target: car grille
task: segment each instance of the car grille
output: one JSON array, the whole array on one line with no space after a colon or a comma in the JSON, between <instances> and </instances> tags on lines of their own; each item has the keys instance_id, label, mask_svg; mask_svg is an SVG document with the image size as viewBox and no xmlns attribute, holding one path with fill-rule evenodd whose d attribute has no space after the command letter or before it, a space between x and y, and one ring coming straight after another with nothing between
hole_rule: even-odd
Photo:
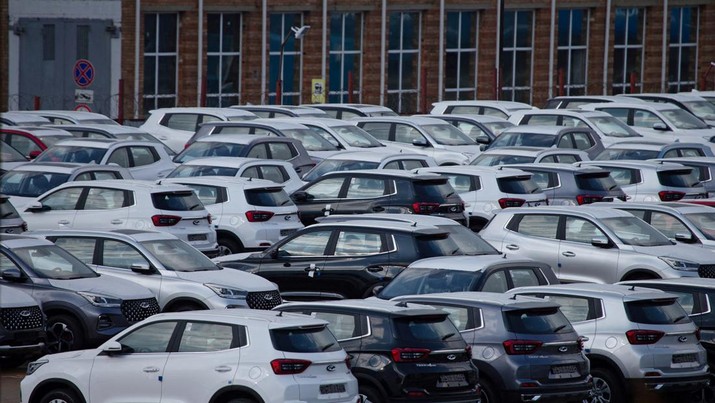
<instances>
[{"instance_id":1,"label":"car grille","mask_svg":"<svg viewBox=\"0 0 715 403\"><path fill-rule=\"evenodd\" d=\"M269 310L281 304L282 303L282 299L278 290L273 291L255 292L251 292L247 294L246 300L249 308L254 309L258 309Z\"/></svg>"},{"instance_id":2,"label":"car grille","mask_svg":"<svg viewBox=\"0 0 715 403\"><path fill-rule=\"evenodd\" d=\"M149 299L129 300L122 301L121 309L123 316L130 322L138 322L160 312L160 309L157 300L154 298L147 298Z\"/></svg>"},{"instance_id":3,"label":"car grille","mask_svg":"<svg viewBox=\"0 0 715 403\"><path fill-rule=\"evenodd\" d=\"M715 265L700 265L698 272L700 277L705 278L715 278Z\"/></svg>"},{"instance_id":4,"label":"car grille","mask_svg":"<svg viewBox=\"0 0 715 403\"><path fill-rule=\"evenodd\" d=\"M18 330L37 329L42 328L43 316L39 306L28 306L30 307L8 308L0 309L0 322L5 329L13 331Z\"/></svg>"}]
</instances>

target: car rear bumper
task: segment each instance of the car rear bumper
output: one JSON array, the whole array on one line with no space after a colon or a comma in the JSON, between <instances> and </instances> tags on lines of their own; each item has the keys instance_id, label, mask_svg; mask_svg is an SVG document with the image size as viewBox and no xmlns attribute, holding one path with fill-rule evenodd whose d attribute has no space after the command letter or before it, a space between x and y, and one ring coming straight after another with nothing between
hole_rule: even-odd
<instances>
[{"instance_id":1,"label":"car rear bumper","mask_svg":"<svg viewBox=\"0 0 715 403\"><path fill-rule=\"evenodd\" d=\"M586 398L590 395L593 385L591 375L579 382L572 382L565 384L555 384L543 385L533 388L521 388L517 391L510 394L510 400L525 402L529 402L556 401L560 402L569 401L580 401Z\"/></svg>"},{"instance_id":2,"label":"car rear bumper","mask_svg":"<svg viewBox=\"0 0 715 403\"><path fill-rule=\"evenodd\" d=\"M45 348L45 342L38 342L38 343L27 345L4 345L0 346L0 356L15 356L32 355L39 354L43 352Z\"/></svg>"},{"instance_id":3,"label":"car rear bumper","mask_svg":"<svg viewBox=\"0 0 715 403\"><path fill-rule=\"evenodd\" d=\"M696 392L706 387L710 384L710 377L709 373L705 373L696 376L674 377L670 377L658 379L657 377L651 377L643 379L632 379L628 381L635 387L645 387L646 390L658 392L676 392L680 391L687 392Z\"/></svg>"}]
</instances>

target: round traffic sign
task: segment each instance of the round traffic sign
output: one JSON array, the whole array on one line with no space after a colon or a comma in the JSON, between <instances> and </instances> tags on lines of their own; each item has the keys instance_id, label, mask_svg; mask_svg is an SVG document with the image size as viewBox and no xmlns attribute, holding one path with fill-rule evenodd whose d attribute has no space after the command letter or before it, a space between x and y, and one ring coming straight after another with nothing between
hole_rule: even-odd
<instances>
[{"instance_id":1,"label":"round traffic sign","mask_svg":"<svg viewBox=\"0 0 715 403\"><path fill-rule=\"evenodd\" d=\"M91 62L85 59L80 59L75 62L73 70L73 78L76 84L81 87L86 87L90 85L93 81L95 76L94 68Z\"/></svg>"},{"instance_id":2,"label":"round traffic sign","mask_svg":"<svg viewBox=\"0 0 715 403\"><path fill-rule=\"evenodd\" d=\"M74 110L77 111L92 112L91 108L86 104L79 104L75 106Z\"/></svg>"}]
</instances>

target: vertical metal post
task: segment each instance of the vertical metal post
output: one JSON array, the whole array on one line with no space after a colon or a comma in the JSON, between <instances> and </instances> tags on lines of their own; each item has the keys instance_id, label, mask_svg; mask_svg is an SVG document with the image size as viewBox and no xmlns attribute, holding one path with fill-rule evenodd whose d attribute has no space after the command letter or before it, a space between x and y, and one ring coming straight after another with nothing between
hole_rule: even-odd
<instances>
[{"instance_id":1,"label":"vertical metal post","mask_svg":"<svg viewBox=\"0 0 715 403\"><path fill-rule=\"evenodd\" d=\"M118 111L117 121L120 125L124 123L124 80L120 78L118 81L118 106L117 113Z\"/></svg>"}]
</instances>

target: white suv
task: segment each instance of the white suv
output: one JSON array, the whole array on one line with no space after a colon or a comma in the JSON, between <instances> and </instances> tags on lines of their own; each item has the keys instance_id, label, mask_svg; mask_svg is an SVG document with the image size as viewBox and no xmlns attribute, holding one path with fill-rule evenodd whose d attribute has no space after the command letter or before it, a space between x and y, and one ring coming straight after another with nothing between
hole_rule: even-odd
<instances>
[{"instance_id":1,"label":"white suv","mask_svg":"<svg viewBox=\"0 0 715 403\"><path fill-rule=\"evenodd\" d=\"M27 208L20 212L31 230L60 229L125 229L162 231L171 233L203 252L212 256L217 253L216 233L211 224L211 216L191 189L180 185L158 185L150 182L134 180L99 180L95 181L68 182L47 192L28 204Z\"/></svg>"},{"instance_id":2,"label":"white suv","mask_svg":"<svg viewBox=\"0 0 715 403\"><path fill-rule=\"evenodd\" d=\"M354 403L360 401L357 382L348 367L348 357L326 326L327 322L306 316L281 312L246 310L215 310L159 314L131 327L95 349L49 355L30 363L21 385L22 403L63 402L68 403L118 401L134 402L165 401L193 403L197 402L270 403L299 402Z\"/></svg>"},{"instance_id":3,"label":"white suv","mask_svg":"<svg viewBox=\"0 0 715 403\"><path fill-rule=\"evenodd\" d=\"M262 250L288 235L304 227L298 216L298 209L280 184L267 180L244 178L207 177L193 177L189 178L162 179L161 183L183 184L193 189L211 214L213 225L216 230L220 256L251 250Z\"/></svg>"}]
</instances>

